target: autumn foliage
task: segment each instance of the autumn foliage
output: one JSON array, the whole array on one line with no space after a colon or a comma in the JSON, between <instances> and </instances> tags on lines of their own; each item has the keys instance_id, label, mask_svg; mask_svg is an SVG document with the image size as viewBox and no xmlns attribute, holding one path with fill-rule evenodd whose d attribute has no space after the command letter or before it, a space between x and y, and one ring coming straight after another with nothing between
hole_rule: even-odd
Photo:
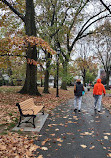
<instances>
[{"instance_id":1,"label":"autumn foliage","mask_svg":"<svg viewBox=\"0 0 111 158\"><path fill-rule=\"evenodd\" d=\"M43 49L52 54L56 54L56 52L51 48L50 48L49 44L42 39L37 37L31 36L26 36L20 37L14 36L16 37L9 37L0 39L0 52L2 53L6 52L9 53L14 53L12 52L17 53L13 51L15 50L19 50L18 51L24 48L27 48L29 45L33 47L35 44L38 48L39 47Z\"/></svg>"},{"instance_id":2,"label":"autumn foliage","mask_svg":"<svg viewBox=\"0 0 111 158\"><path fill-rule=\"evenodd\" d=\"M9 56L25 56L26 58L26 55L23 55L23 52L25 52L29 46L32 47L35 45L39 48L43 49L44 50L49 53L53 54L57 54L56 53L49 45L49 44L42 39L37 37L31 36L24 36L20 37L14 36L16 37L7 37L0 39L0 56L2 57ZM1 57L0 59L0 67L3 67L4 61ZM36 62L35 66L37 64Z\"/></svg>"}]
</instances>

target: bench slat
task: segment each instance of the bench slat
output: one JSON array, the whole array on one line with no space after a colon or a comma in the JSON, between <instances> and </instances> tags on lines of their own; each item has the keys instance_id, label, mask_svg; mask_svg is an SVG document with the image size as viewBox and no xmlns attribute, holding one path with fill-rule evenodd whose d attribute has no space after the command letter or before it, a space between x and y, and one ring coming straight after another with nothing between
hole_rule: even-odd
<instances>
[{"instance_id":1,"label":"bench slat","mask_svg":"<svg viewBox=\"0 0 111 158\"><path fill-rule=\"evenodd\" d=\"M37 106L34 107L31 109L24 111L22 111L24 115L28 115L27 114L31 115L35 115L42 110L43 106L35 107Z\"/></svg>"},{"instance_id":2,"label":"bench slat","mask_svg":"<svg viewBox=\"0 0 111 158\"><path fill-rule=\"evenodd\" d=\"M22 110L34 107L35 105L33 99L34 98L29 98L31 99L28 99L24 101L19 103Z\"/></svg>"}]
</instances>

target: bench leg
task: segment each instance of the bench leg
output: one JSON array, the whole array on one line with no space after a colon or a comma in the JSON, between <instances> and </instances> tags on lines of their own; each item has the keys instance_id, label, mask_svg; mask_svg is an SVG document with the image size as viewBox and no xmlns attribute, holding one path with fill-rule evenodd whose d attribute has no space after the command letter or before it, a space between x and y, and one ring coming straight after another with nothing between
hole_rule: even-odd
<instances>
[{"instance_id":1,"label":"bench leg","mask_svg":"<svg viewBox=\"0 0 111 158\"><path fill-rule=\"evenodd\" d=\"M43 116L44 115L44 111L42 111Z\"/></svg>"},{"instance_id":2,"label":"bench leg","mask_svg":"<svg viewBox=\"0 0 111 158\"><path fill-rule=\"evenodd\" d=\"M21 115L19 121L19 122L17 126L18 128L20 126L21 122Z\"/></svg>"},{"instance_id":3,"label":"bench leg","mask_svg":"<svg viewBox=\"0 0 111 158\"><path fill-rule=\"evenodd\" d=\"M33 117L33 125L35 129L35 122L34 121L35 117Z\"/></svg>"},{"instance_id":4,"label":"bench leg","mask_svg":"<svg viewBox=\"0 0 111 158\"><path fill-rule=\"evenodd\" d=\"M44 108L46 107L43 107L42 113L44 116Z\"/></svg>"}]
</instances>

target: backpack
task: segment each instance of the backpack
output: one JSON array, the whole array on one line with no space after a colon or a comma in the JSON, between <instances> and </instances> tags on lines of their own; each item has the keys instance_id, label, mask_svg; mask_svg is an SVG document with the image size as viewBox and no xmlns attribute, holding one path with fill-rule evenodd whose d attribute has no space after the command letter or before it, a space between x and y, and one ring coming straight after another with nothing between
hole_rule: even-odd
<instances>
[{"instance_id":1,"label":"backpack","mask_svg":"<svg viewBox=\"0 0 111 158\"><path fill-rule=\"evenodd\" d=\"M84 91L83 84L79 83L81 84L76 83L76 85L74 87L74 92L75 96L82 96L83 95L82 92L84 93L86 93L82 91Z\"/></svg>"}]
</instances>

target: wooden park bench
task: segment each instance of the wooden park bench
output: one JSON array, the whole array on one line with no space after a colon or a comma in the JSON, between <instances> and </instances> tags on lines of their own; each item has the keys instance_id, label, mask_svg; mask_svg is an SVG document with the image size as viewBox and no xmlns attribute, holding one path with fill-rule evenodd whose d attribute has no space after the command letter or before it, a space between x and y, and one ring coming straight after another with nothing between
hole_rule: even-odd
<instances>
[{"instance_id":1,"label":"wooden park bench","mask_svg":"<svg viewBox=\"0 0 111 158\"><path fill-rule=\"evenodd\" d=\"M20 124L25 123L31 123L34 127L35 129L35 125L34 120L35 119L37 114L42 110L43 116L44 114L44 106L36 106L34 103L34 102L33 98L29 98L31 99L28 99L22 102L18 103L16 103L16 107L17 105L20 113L20 119L17 127L21 126L20 125ZM22 117L29 117L28 121L22 122ZM33 118L33 122L29 121L32 119L30 118Z\"/></svg>"}]
</instances>

